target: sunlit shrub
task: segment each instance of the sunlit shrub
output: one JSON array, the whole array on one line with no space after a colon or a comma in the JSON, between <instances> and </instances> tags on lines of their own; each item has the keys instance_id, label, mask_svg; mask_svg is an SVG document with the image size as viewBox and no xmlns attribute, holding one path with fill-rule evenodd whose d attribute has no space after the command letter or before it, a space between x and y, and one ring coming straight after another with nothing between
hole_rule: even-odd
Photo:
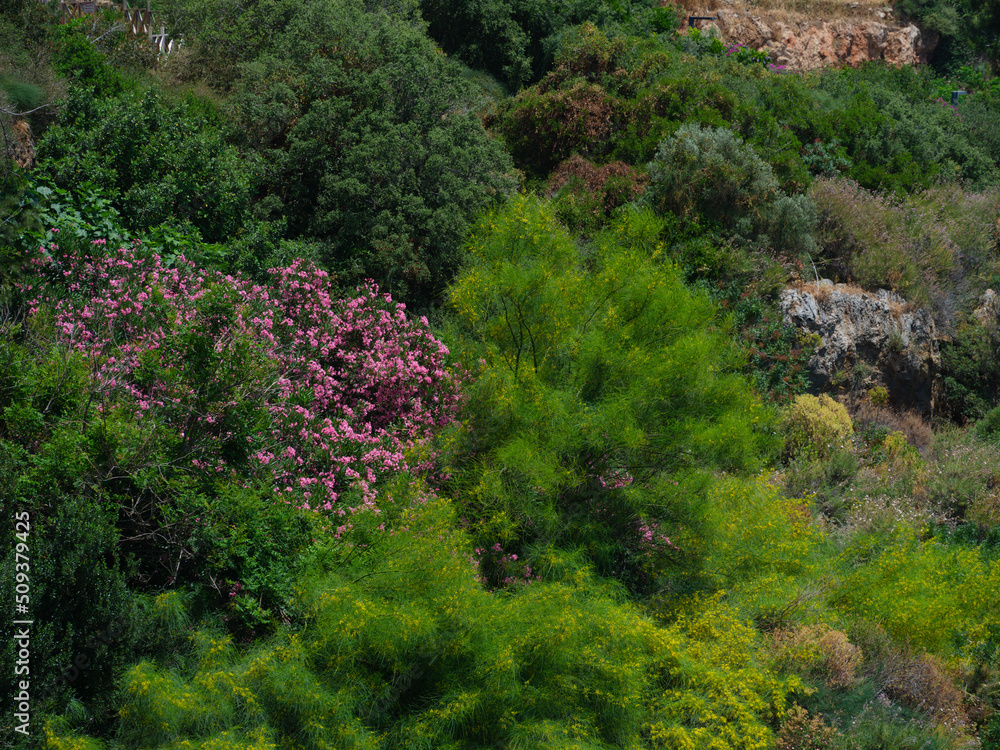
<instances>
[{"instance_id":1,"label":"sunlit shrub","mask_svg":"<svg viewBox=\"0 0 1000 750\"><path fill-rule=\"evenodd\" d=\"M844 406L825 394L818 397L806 394L796 397L786 410L781 422L786 441L786 449L791 456L806 452L822 457L828 454L834 444L853 434L854 426L849 414Z\"/></svg>"},{"instance_id":2,"label":"sunlit shrub","mask_svg":"<svg viewBox=\"0 0 1000 750\"><path fill-rule=\"evenodd\" d=\"M824 720L823 716L811 716L807 710L796 704L789 709L777 735L777 746L783 750L826 750L836 747L836 740L838 732Z\"/></svg>"},{"instance_id":3,"label":"sunlit shrub","mask_svg":"<svg viewBox=\"0 0 1000 750\"><path fill-rule=\"evenodd\" d=\"M541 583L501 597L479 587L468 546L445 504L433 499L405 512L405 527L377 541L378 558L330 559L318 550L301 582L299 601L309 625L294 635L279 634L243 654L226 638L205 627L190 633L173 668L146 660L134 666L123 679L117 738L125 747L166 748L187 740L205 747L295 745L309 750L350 745L357 747L491 747L531 740L533 747L630 747L652 738L663 746L723 750L772 747L772 726L785 714L787 696L801 685L797 678L780 678L766 667L759 633L719 599L693 601L675 626L661 626L621 599L616 590L580 567L563 581ZM75 739L65 724L52 723L53 743Z\"/></svg>"},{"instance_id":4,"label":"sunlit shrub","mask_svg":"<svg viewBox=\"0 0 1000 750\"><path fill-rule=\"evenodd\" d=\"M628 47L625 37L605 34L591 23L585 23L566 31L553 61L555 72L550 78L584 76L593 79L615 73L620 67Z\"/></svg>"},{"instance_id":5,"label":"sunlit shrub","mask_svg":"<svg viewBox=\"0 0 1000 750\"><path fill-rule=\"evenodd\" d=\"M777 630L772 635L773 642L772 651L778 668L825 684L832 689L849 689L857 678L857 673L862 661L862 654L859 648L851 643L845 633L835 630L824 624L800 626L794 630Z\"/></svg>"},{"instance_id":6,"label":"sunlit shrub","mask_svg":"<svg viewBox=\"0 0 1000 750\"><path fill-rule=\"evenodd\" d=\"M868 563L851 568L844 576L831 600L844 611L879 620L891 636L946 659L956 660L968 655L988 637L1000 614L1000 561L985 558L977 547L945 545L934 540L918 542L912 529L900 528L893 535L890 543L883 551L876 551L880 543L870 538L859 539L844 553L847 557L868 552Z\"/></svg>"},{"instance_id":7,"label":"sunlit shrub","mask_svg":"<svg viewBox=\"0 0 1000 750\"><path fill-rule=\"evenodd\" d=\"M469 390L474 429L466 436L469 451L453 482L478 532L477 545L490 547L499 540L507 552L521 555L529 550L509 548L509 541L536 549L558 543L586 550L597 570L638 588L649 587L657 571L648 569L642 522L670 539L674 547L664 546L661 572L697 565L698 553L675 540L676 533L697 535L701 481L696 466L718 466L740 473L775 444L764 428L770 416L733 369L737 353L704 327L715 313L709 297L684 289L676 268L662 258L661 221L648 210L624 211L608 229L592 238L587 256L582 257L576 240L555 222L550 204L523 197L483 219L471 243L469 264L450 291L457 329L454 335L472 361L480 361L481 373Z\"/></svg>"},{"instance_id":8,"label":"sunlit shrub","mask_svg":"<svg viewBox=\"0 0 1000 750\"><path fill-rule=\"evenodd\" d=\"M820 532L813 523L808 506L801 500L785 497L779 489L761 479L751 481L731 479L717 485L711 493L711 530L708 534L709 550L704 570L716 587L738 591L745 595L750 606L758 611L768 610L795 598L795 580L811 571L811 552L820 538Z\"/></svg>"}]
</instances>

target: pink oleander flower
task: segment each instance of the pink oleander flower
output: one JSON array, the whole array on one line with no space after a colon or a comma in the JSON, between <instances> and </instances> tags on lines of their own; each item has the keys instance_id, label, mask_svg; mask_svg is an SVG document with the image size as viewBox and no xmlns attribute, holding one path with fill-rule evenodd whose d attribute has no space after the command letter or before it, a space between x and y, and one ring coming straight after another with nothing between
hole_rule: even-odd
<instances>
[{"instance_id":1,"label":"pink oleander flower","mask_svg":"<svg viewBox=\"0 0 1000 750\"><path fill-rule=\"evenodd\" d=\"M49 277L62 280L27 288L32 311L48 304L54 312L57 335L91 362L102 412L114 407L174 428L184 441L183 458L192 470L216 473L239 470L266 478L278 492L298 495L300 507L341 516L363 511L377 512L379 478L404 472L426 473L433 468L434 456L425 449L437 429L454 421L460 404L460 378L444 367L448 349L432 335L425 320L415 320L372 283L358 289L355 297L336 299L328 274L303 260L271 271L271 285L255 285L241 277L200 270L180 256L169 269L155 256L142 258L136 246L106 252L102 257L56 259L46 253L32 262ZM265 413L267 427L241 434L241 413ZM223 448L237 439L246 451L239 468L222 460ZM348 490L361 498L352 508L342 501ZM191 367L192 350L203 364ZM351 523L343 523L337 535L350 531Z\"/></svg>"}]
</instances>

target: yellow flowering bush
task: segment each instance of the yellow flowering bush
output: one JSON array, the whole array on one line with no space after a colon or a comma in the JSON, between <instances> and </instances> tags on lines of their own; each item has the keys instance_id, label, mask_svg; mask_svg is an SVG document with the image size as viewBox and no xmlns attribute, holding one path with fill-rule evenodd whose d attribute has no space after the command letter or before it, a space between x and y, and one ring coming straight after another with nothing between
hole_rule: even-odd
<instances>
[{"instance_id":1,"label":"yellow flowering bush","mask_svg":"<svg viewBox=\"0 0 1000 750\"><path fill-rule=\"evenodd\" d=\"M1000 560L985 557L978 547L942 544L933 539L921 541L913 530L901 526L884 550L874 552L854 546L845 553L846 572L831 600L839 609L879 622L895 638L954 662L966 658L989 638L991 632L1000 632ZM864 565L850 564L851 560L872 557ZM870 541L861 540L858 544L870 546Z\"/></svg>"},{"instance_id":2,"label":"yellow flowering bush","mask_svg":"<svg viewBox=\"0 0 1000 750\"><path fill-rule=\"evenodd\" d=\"M708 538L708 552L705 570L716 587L739 592L754 608L763 609L793 598L800 580L812 572L812 560L816 546L823 538L822 532L813 522L807 503L800 499L788 498L776 487L763 478L749 479L728 478L715 484L709 494L711 527Z\"/></svg>"},{"instance_id":3,"label":"yellow flowering bush","mask_svg":"<svg viewBox=\"0 0 1000 750\"><path fill-rule=\"evenodd\" d=\"M300 579L299 604L307 619L297 633L281 633L243 652L207 628L198 629L188 640L188 652L173 666L142 661L126 674L123 686L118 738L122 749L203 750L298 748L475 748L527 744L537 748L679 747L742 750L774 747L773 728L786 709L786 697L801 685L797 678L781 678L767 668L767 653L756 630L718 597L689 600L685 612L672 626L659 623L624 600L618 587L594 576L585 566L567 564L560 579L493 594L483 589L447 502L431 500L402 514L405 529L384 537L354 563L330 566L320 554ZM62 750L99 750L63 725L52 725L50 746Z\"/></svg>"},{"instance_id":4,"label":"yellow flowering bush","mask_svg":"<svg viewBox=\"0 0 1000 750\"><path fill-rule=\"evenodd\" d=\"M853 423L845 407L826 394L817 397L807 394L803 394L796 397L783 416L781 422L786 441L786 450L791 455L808 453L825 458L833 444L853 434Z\"/></svg>"}]
</instances>

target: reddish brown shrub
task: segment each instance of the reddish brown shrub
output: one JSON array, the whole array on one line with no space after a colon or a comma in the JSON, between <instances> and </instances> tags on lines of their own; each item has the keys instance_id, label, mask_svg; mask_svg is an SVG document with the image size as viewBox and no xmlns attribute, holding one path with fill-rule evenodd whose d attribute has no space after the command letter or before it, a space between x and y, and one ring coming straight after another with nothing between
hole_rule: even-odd
<instances>
[{"instance_id":1,"label":"reddish brown shrub","mask_svg":"<svg viewBox=\"0 0 1000 750\"><path fill-rule=\"evenodd\" d=\"M777 735L777 747L783 750L824 750L835 747L838 732L833 727L826 723L822 716L811 716L807 710L795 703L788 711Z\"/></svg>"},{"instance_id":2,"label":"reddish brown shrub","mask_svg":"<svg viewBox=\"0 0 1000 750\"><path fill-rule=\"evenodd\" d=\"M933 432L928 422L917 412L910 410L898 410L887 406L874 404L869 399L856 397L849 400L846 404L858 431L862 431L869 427L883 427L892 432L902 432L906 437L908 442L916 448L923 456L929 448L933 440Z\"/></svg>"},{"instance_id":3,"label":"reddish brown shrub","mask_svg":"<svg viewBox=\"0 0 1000 750\"><path fill-rule=\"evenodd\" d=\"M555 168L549 182L548 196L553 196L568 185L573 189L582 189L594 196L595 212L601 209L607 214L617 207L632 200L642 192L648 182L648 177L637 170L621 162L617 161L599 167L581 156L575 154Z\"/></svg>"},{"instance_id":4,"label":"reddish brown shrub","mask_svg":"<svg viewBox=\"0 0 1000 750\"><path fill-rule=\"evenodd\" d=\"M908 645L895 642L881 626L866 622L858 622L852 630L852 636L865 655L864 673L879 686L887 697L907 707L921 712L938 724L942 724L954 730L961 730L970 724L965 710L963 692L958 686L960 676L951 674L943 664L928 654L916 655Z\"/></svg>"},{"instance_id":5,"label":"reddish brown shrub","mask_svg":"<svg viewBox=\"0 0 1000 750\"><path fill-rule=\"evenodd\" d=\"M519 167L536 175L545 175L556 165L575 153L586 155L602 152L619 114L620 105L599 86L579 81L569 89L542 93L530 88L518 94L495 124L505 139Z\"/></svg>"},{"instance_id":6,"label":"reddish brown shrub","mask_svg":"<svg viewBox=\"0 0 1000 750\"><path fill-rule=\"evenodd\" d=\"M966 726L968 722L963 706L964 694L956 685L956 681L939 661L930 655L924 654L919 656L904 659L890 677L885 689L886 694L906 707L920 711L937 723L956 729Z\"/></svg>"}]
</instances>

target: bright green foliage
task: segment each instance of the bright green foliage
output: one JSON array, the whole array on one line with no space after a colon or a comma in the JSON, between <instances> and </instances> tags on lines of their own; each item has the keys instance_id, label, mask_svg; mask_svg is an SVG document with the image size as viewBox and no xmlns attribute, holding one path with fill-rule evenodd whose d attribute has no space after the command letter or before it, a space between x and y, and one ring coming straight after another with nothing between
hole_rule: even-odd
<instances>
[{"instance_id":1,"label":"bright green foliage","mask_svg":"<svg viewBox=\"0 0 1000 750\"><path fill-rule=\"evenodd\" d=\"M715 312L708 298L685 290L657 242L660 223L647 212L628 213L584 250L556 224L547 205L521 197L482 221L470 245L471 261L451 290L451 302L468 358L482 358L482 368L471 394L473 428L468 437L469 458L459 480L484 542L509 541L518 547L569 543L584 548L603 574L614 574L638 586L646 577L638 527L662 524L663 535L688 534L698 515L690 472L709 467L738 471L756 468L772 443L762 430L769 417L745 382L731 371L739 364L737 354L714 329ZM668 558L693 560L691 549L671 541L661 550Z\"/></svg>"},{"instance_id":2,"label":"bright green foliage","mask_svg":"<svg viewBox=\"0 0 1000 750\"><path fill-rule=\"evenodd\" d=\"M739 592L745 599L746 605L759 612L786 604L796 597L796 584L812 570L812 553L822 536L812 522L808 505L802 501L785 497L778 488L760 479L752 480L730 479L716 485L709 494L711 524L705 572L718 588Z\"/></svg>"},{"instance_id":3,"label":"bright green foliage","mask_svg":"<svg viewBox=\"0 0 1000 750\"><path fill-rule=\"evenodd\" d=\"M674 716L697 716L705 724L695 728L665 725L654 726L650 736L670 748L725 750L729 748L768 748L774 745L771 731L756 721L754 717L767 716L773 724L782 713L781 708L789 691L802 686L796 677L779 681L759 667L760 633L738 617L733 609L721 603L719 596L706 601L693 603L693 613L682 614L677 625L693 641L685 654L698 677L688 689L673 689L665 695L664 702Z\"/></svg>"},{"instance_id":4,"label":"bright green foliage","mask_svg":"<svg viewBox=\"0 0 1000 750\"><path fill-rule=\"evenodd\" d=\"M832 598L833 603L842 610L880 622L891 635L916 647L950 659L968 657L1000 628L1000 560L987 558L977 547L942 544L934 539L922 542L915 538L912 531L901 530L886 549L875 553L867 564L852 567L840 583ZM848 555L872 555L864 546L874 543L863 537L857 543L857 548L848 550Z\"/></svg>"},{"instance_id":5,"label":"bright green foliage","mask_svg":"<svg viewBox=\"0 0 1000 750\"><path fill-rule=\"evenodd\" d=\"M185 739L194 747L283 747L318 748L639 747L651 738L656 746L729 750L772 747L770 723L785 711L785 696L800 683L775 676L762 665L759 634L724 605L711 600L673 627L659 626L582 569L559 582L535 584L507 597L483 592L468 558L471 551L446 503L435 500L404 512L405 529L379 538L372 548L330 571L319 553L301 587L299 604L306 613L305 627L295 634L280 634L245 652L211 629L184 630L183 669L146 661L133 666L123 681L118 741L124 749L177 747ZM51 723L52 738L73 739L63 724Z\"/></svg>"},{"instance_id":6,"label":"bright green foliage","mask_svg":"<svg viewBox=\"0 0 1000 750\"><path fill-rule=\"evenodd\" d=\"M803 394L796 397L783 416L782 425L786 438L786 448L791 456L807 452L821 457L826 456L835 444L853 434L854 428L849 414L844 406L824 393L818 397L807 394Z\"/></svg>"}]
</instances>

